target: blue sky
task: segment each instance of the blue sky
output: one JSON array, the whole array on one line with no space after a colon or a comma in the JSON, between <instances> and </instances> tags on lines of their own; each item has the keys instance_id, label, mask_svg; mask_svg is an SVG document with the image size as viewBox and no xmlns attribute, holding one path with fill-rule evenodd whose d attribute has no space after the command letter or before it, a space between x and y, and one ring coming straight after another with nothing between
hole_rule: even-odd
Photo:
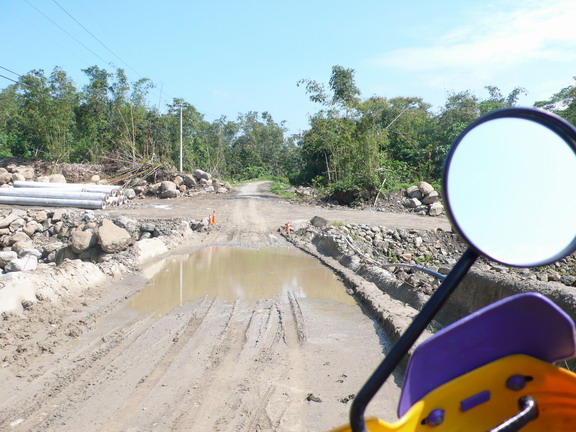
<instances>
[{"instance_id":1,"label":"blue sky","mask_svg":"<svg viewBox=\"0 0 576 432\"><path fill-rule=\"evenodd\" d=\"M317 0L269 1L179 0L0 0L0 66L20 74L42 68L48 76L55 66L63 68L80 88L87 82L81 70L94 64L113 72L115 67L124 68L131 82L143 77L152 79L156 87L150 94L150 104L163 107L177 96L192 104L210 121L224 115L234 120L238 113L269 111L277 122L284 121L292 133L308 127L308 116L319 109L308 100L303 88L296 85L299 79L310 78L327 84L333 64L355 69L357 84L365 98L375 95L386 97L420 96L437 110L443 105L449 92L470 90L480 97L488 96L483 86L496 85L506 95L518 85L529 91L520 101L522 105L531 105L574 83L576 72L576 5L573 0L519 1L463 0L363 1ZM10 72L0 68L0 75L18 79ZM11 82L0 77L0 89Z\"/></svg>"}]
</instances>

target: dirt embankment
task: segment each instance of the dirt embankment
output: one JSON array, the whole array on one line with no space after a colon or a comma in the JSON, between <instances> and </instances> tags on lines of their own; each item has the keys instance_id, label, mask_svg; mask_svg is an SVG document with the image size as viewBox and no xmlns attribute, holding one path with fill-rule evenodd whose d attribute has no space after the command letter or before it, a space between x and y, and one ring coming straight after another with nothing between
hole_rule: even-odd
<instances>
[{"instance_id":1,"label":"dirt embankment","mask_svg":"<svg viewBox=\"0 0 576 432\"><path fill-rule=\"evenodd\" d=\"M311 223L303 223L287 237L299 247L310 252L320 259L335 263L359 276L371 286L370 291L377 289L383 296L381 301L377 295L369 295L364 300L392 335L398 335L405 329L406 321L403 317L416 315L442 280L421 270L427 269L446 275L467 247L453 232L440 229L425 230L394 228L375 225L349 224L332 226L326 221L318 218ZM506 267L482 258L477 261L469 274L452 296L437 318L436 327L446 325L478 309L510 295L525 292L541 292L552 299L571 316L576 319L576 302L574 282L576 255L574 254L548 266L532 269L515 269ZM362 299L365 295L366 288L360 288L357 293ZM380 301L385 302L386 307L381 306ZM398 318L397 309L402 310Z\"/></svg>"}]
</instances>

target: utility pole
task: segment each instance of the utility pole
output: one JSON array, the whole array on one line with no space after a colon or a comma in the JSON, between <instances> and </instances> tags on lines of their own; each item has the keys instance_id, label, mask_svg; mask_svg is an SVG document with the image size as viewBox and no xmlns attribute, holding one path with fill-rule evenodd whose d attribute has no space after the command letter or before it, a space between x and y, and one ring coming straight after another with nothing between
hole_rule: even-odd
<instances>
[{"instance_id":1,"label":"utility pole","mask_svg":"<svg viewBox=\"0 0 576 432\"><path fill-rule=\"evenodd\" d=\"M180 110L180 136L179 157L179 172L182 172L183 168L183 116L183 104L179 104Z\"/></svg>"}]
</instances>

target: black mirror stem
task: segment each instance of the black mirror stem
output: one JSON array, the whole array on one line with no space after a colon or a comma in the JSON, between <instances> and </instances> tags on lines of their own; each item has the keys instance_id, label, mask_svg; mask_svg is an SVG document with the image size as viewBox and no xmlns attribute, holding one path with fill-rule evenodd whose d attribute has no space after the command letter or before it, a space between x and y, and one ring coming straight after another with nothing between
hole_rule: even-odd
<instances>
[{"instance_id":1,"label":"black mirror stem","mask_svg":"<svg viewBox=\"0 0 576 432\"><path fill-rule=\"evenodd\" d=\"M350 412L350 424L353 432L367 432L364 417L364 413L368 404L397 366L442 307L449 297L465 276L478 257L478 253L469 247L458 261L442 283L423 307L421 311L396 343L359 392L353 401Z\"/></svg>"}]
</instances>

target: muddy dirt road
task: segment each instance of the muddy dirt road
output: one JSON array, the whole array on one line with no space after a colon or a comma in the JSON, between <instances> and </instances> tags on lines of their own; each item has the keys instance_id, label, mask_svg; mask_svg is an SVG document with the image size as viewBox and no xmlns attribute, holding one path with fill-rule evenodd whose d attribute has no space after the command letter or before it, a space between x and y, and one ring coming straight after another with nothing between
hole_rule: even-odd
<instances>
[{"instance_id":1,"label":"muddy dirt road","mask_svg":"<svg viewBox=\"0 0 576 432\"><path fill-rule=\"evenodd\" d=\"M143 275L130 275L96 289L90 289L56 306L43 301L32 307L44 312L41 319L11 317L7 329L17 347L29 319L34 332L16 361L4 361L0 370L0 430L27 431L324 431L346 422L351 398L383 357L385 339L358 306L321 299L300 297L292 292L260 300L237 299L231 303L208 296L175 308L160 316L140 313L128 307L130 299L144 286ZM217 211L218 227L207 235L198 235L175 252L187 253L208 245L256 247L287 246L275 230L286 221L319 215L332 220L417 228L448 228L447 220L402 215L354 211L328 210L283 202L267 192L265 182L243 185L235 194L221 197L150 201L110 212L141 219L185 217L200 218ZM391 381L370 406L367 414L392 419L399 394L397 384Z\"/></svg>"}]
</instances>

